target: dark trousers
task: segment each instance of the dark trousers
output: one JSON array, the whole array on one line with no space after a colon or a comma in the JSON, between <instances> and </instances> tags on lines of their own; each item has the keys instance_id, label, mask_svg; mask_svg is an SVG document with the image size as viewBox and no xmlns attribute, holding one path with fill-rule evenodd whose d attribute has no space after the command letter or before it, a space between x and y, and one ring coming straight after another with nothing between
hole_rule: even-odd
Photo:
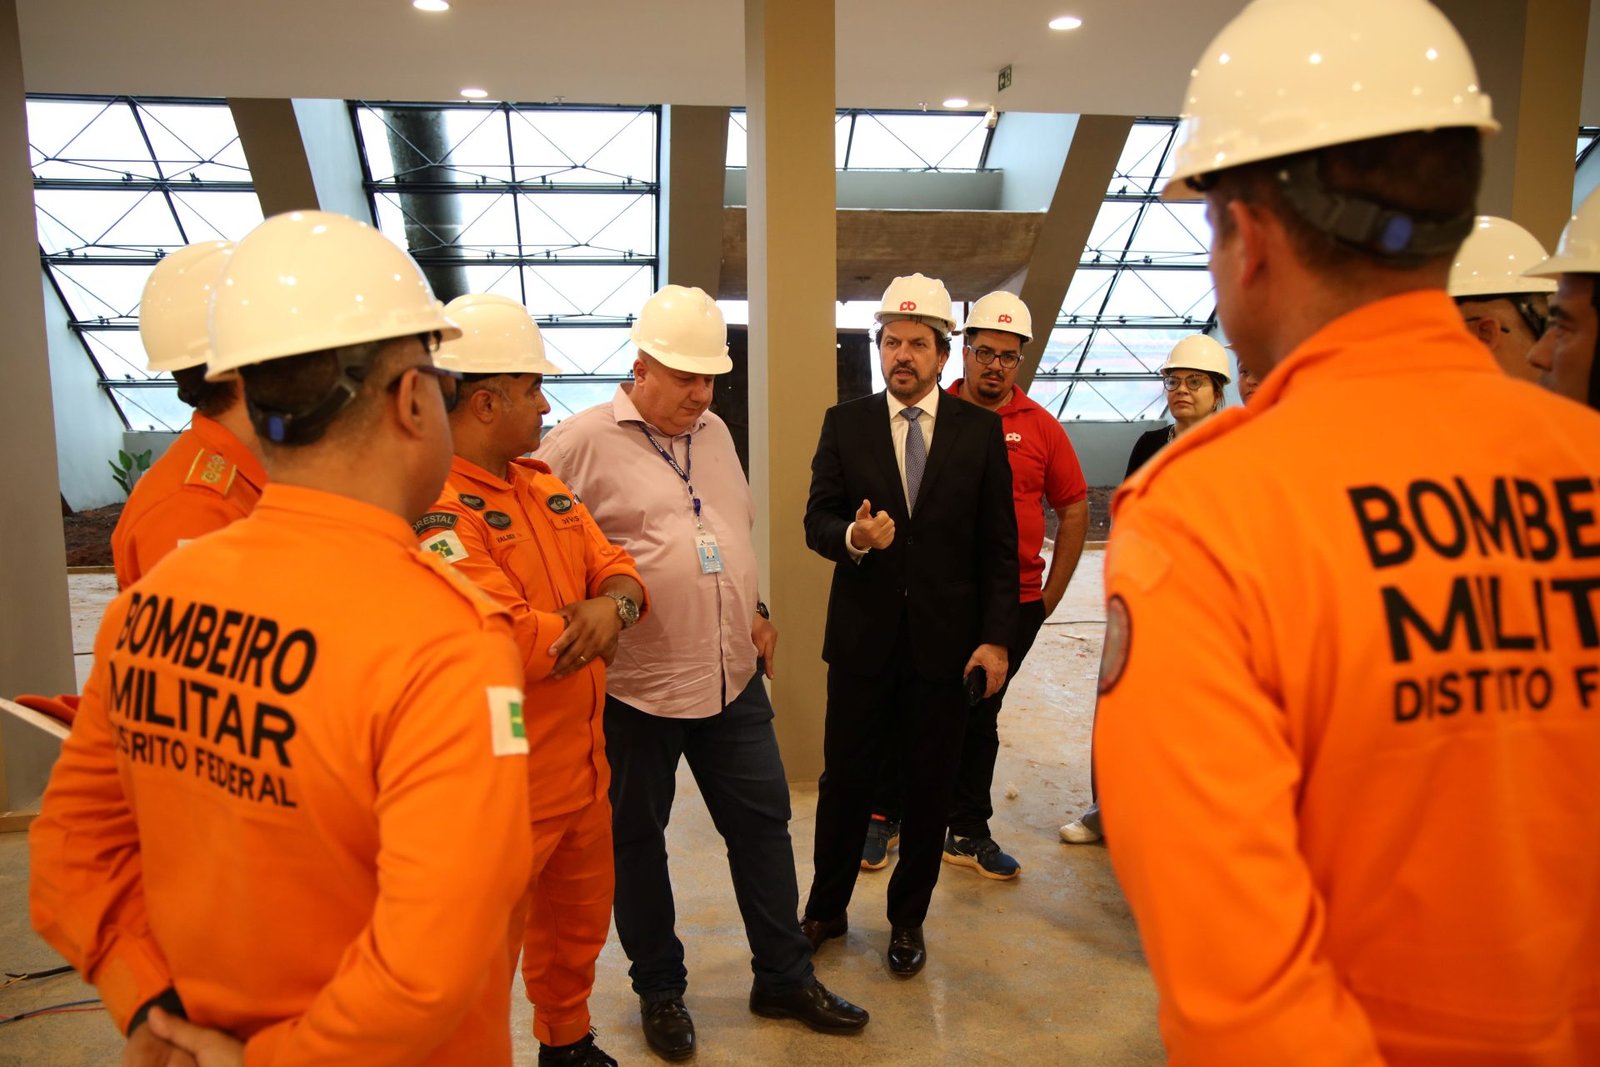
<instances>
[{"instance_id":1,"label":"dark trousers","mask_svg":"<svg viewBox=\"0 0 1600 1067\"><path fill-rule=\"evenodd\" d=\"M998 716L1011 680L1015 678L1037 637L1045 618L1043 600L1033 600L1019 604L1017 632L1008 649L1009 666L1006 684L994 695L969 708L959 767L956 777L948 828L959 837L992 837L989 820L993 815L991 794L993 775L999 747ZM873 812L893 820L899 819L903 810L901 772L897 759L892 754L885 762L874 797Z\"/></svg>"},{"instance_id":2,"label":"dark trousers","mask_svg":"<svg viewBox=\"0 0 1600 1067\"><path fill-rule=\"evenodd\" d=\"M891 669L876 675L855 675L830 666L824 743L825 769L819 783L814 852L814 878L806 908L808 917L828 920L846 911L856 882L875 786L887 756L897 756L903 770L905 811L901 829L900 856L887 890L888 918L893 926L920 926L924 920L939 872L945 829L964 730L966 704L960 679L928 680L913 671L907 622L901 619Z\"/></svg>"},{"instance_id":3,"label":"dark trousers","mask_svg":"<svg viewBox=\"0 0 1600 1067\"><path fill-rule=\"evenodd\" d=\"M812 982L811 948L798 925L798 895L793 850L788 828L791 812L788 788L772 724L773 710L758 672L747 687L716 716L694 719L656 717L608 696L604 724L610 764L616 885L614 909L619 939L628 958L634 990L648 1002L680 997L688 986L683 945L674 932L675 914L665 841L680 756L686 758L716 827L726 843L731 876L751 952L755 986L780 993Z\"/></svg>"}]
</instances>

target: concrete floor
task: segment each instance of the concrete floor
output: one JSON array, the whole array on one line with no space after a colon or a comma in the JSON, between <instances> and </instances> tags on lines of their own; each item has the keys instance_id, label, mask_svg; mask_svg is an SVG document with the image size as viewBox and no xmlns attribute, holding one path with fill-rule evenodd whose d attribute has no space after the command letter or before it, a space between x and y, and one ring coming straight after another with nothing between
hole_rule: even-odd
<instances>
[{"instance_id":1,"label":"concrete floor","mask_svg":"<svg viewBox=\"0 0 1600 1067\"><path fill-rule=\"evenodd\" d=\"M855 1037L817 1036L796 1023L761 1019L748 1013L749 962L720 842L687 771L682 769L670 841L681 937L687 945L690 982L687 1003L696 1021L702 1065L750 1062L803 1065L977 1063L1138 1065L1164 1062L1154 1020L1155 995L1132 922L1102 847L1060 845L1055 829L1088 801L1087 749L1102 628L1101 553L1090 552L1011 690L1001 720L1002 747L995 776L996 837L1025 867L1023 875L1009 884L983 879L964 868L945 867L926 927L930 961L921 976L905 982L889 976L882 961L889 931L883 910L888 871L862 874L851 910L851 933L820 950L815 967L825 985L871 1010L874 1021ZM75 1067L116 1062L121 1041L102 1012L49 1015L0 1026L0 1067ZM23 834L0 835L0 970L15 972L55 967L60 961L28 928L26 906L27 857ZM624 1064L657 1062L642 1041L625 958L613 936L601 957L591 1009L601 1045ZM95 995L71 974L0 987L0 1016ZM76 649L89 651L94 621L112 588L109 576L73 576ZM802 894L809 880L816 784L793 786L793 835ZM519 992L513 1002L519 1064L531 1064L537 1048L529 1033L530 1010Z\"/></svg>"}]
</instances>

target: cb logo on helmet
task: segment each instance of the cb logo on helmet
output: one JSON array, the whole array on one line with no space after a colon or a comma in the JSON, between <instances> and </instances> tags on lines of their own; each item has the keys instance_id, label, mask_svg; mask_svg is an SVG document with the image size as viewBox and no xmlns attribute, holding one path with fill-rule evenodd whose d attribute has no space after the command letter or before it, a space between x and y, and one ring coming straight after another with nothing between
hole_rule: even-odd
<instances>
[{"instance_id":1,"label":"cb logo on helmet","mask_svg":"<svg viewBox=\"0 0 1600 1067\"><path fill-rule=\"evenodd\" d=\"M916 301L911 300L905 300L900 303L899 308L903 312L915 311L917 307Z\"/></svg>"},{"instance_id":2,"label":"cb logo on helmet","mask_svg":"<svg viewBox=\"0 0 1600 1067\"><path fill-rule=\"evenodd\" d=\"M1011 323L1013 320L1011 315L1003 313L998 316L997 321L1003 323Z\"/></svg>"}]
</instances>

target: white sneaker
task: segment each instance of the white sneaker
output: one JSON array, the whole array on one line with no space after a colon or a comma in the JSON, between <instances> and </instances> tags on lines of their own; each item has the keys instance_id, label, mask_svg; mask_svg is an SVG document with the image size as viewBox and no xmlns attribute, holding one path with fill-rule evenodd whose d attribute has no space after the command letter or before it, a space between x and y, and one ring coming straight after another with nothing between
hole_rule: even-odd
<instances>
[{"instance_id":1,"label":"white sneaker","mask_svg":"<svg viewBox=\"0 0 1600 1067\"><path fill-rule=\"evenodd\" d=\"M1058 832L1063 843L1082 844L1094 843L1102 840L1102 834L1086 825L1082 820L1078 819L1060 827Z\"/></svg>"}]
</instances>

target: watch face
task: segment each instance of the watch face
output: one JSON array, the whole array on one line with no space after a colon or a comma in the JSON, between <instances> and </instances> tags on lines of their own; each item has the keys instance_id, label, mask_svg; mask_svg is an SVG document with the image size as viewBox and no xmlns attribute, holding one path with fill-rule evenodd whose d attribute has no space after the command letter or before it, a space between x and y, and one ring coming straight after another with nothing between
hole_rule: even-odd
<instances>
[{"instance_id":1,"label":"watch face","mask_svg":"<svg viewBox=\"0 0 1600 1067\"><path fill-rule=\"evenodd\" d=\"M630 626L638 621L640 614L639 605L629 597L622 595L612 597L618 604L618 613L625 626Z\"/></svg>"}]
</instances>

